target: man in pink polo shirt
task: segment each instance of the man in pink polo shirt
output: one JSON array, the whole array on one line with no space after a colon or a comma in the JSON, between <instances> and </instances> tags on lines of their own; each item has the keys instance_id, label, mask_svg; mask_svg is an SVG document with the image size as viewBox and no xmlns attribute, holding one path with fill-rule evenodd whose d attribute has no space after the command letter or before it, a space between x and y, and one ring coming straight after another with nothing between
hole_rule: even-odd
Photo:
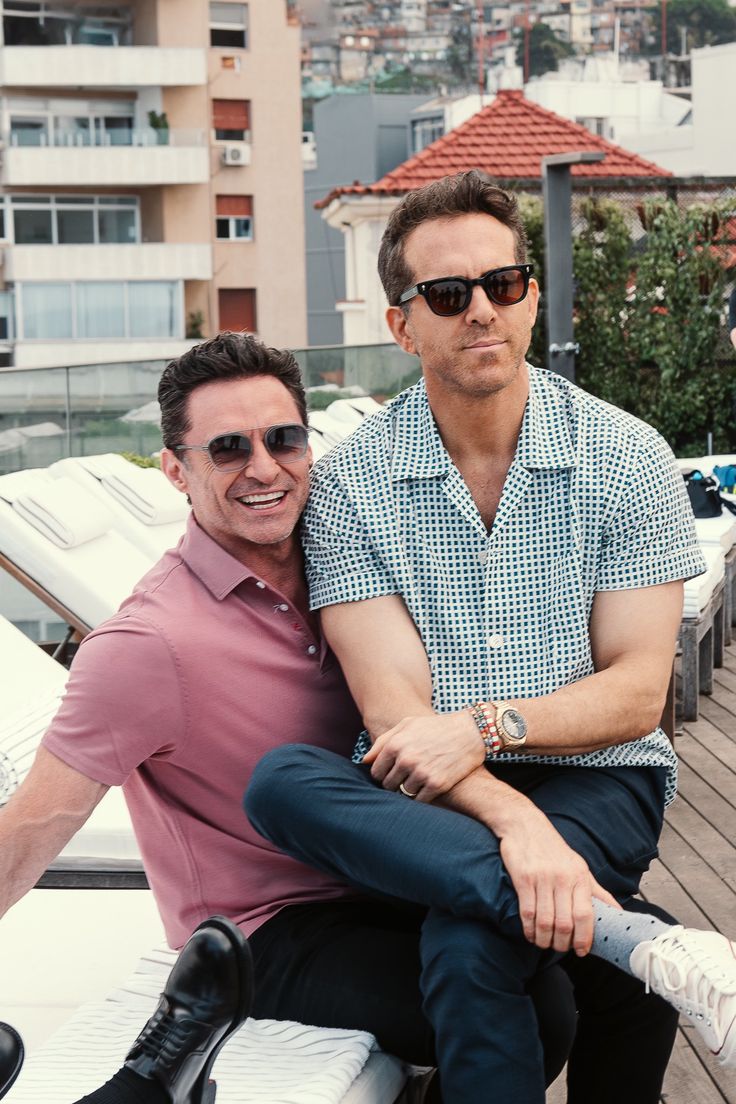
<instances>
[{"instance_id":1,"label":"man in pink polo shirt","mask_svg":"<svg viewBox=\"0 0 736 1104\"><path fill-rule=\"evenodd\" d=\"M286 856L255 832L242 812L242 797L261 755L279 745L306 741L349 758L362 724L334 659L309 610L297 526L307 497L310 461L304 392L295 358L242 335L224 334L189 351L166 369L159 388L164 442L162 469L194 505L186 535L142 580L117 614L87 637L75 661L67 693L24 785L0 816L0 915L27 891L112 785L123 785L149 877L171 946L180 947L198 924L216 912L234 919L250 937L258 987L253 1015L370 1030L385 1049L419 1064L434 1064L434 1037L443 1025L431 1022L421 1006L419 942L425 907L372 896ZM672 1013L623 974L597 961L575 979L579 998L607 991L595 1010L601 1038L625 1031L628 1048L635 1048L639 1018L647 1028L646 1049L654 1067L667 1060L674 1030ZM575 1011L569 984L558 965L540 972L531 983L550 1079L569 1052ZM164 1071L154 1075L123 1085L115 1079L89 1100L193 1104L196 1097L169 1093Z\"/></svg>"}]
</instances>

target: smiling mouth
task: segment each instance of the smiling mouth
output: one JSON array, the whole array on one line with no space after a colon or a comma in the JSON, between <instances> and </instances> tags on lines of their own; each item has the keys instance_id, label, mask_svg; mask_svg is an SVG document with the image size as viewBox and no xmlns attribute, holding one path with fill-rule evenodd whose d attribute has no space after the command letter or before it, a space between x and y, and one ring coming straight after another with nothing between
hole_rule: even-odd
<instances>
[{"instance_id":1,"label":"smiling mouth","mask_svg":"<svg viewBox=\"0 0 736 1104\"><path fill-rule=\"evenodd\" d=\"M286 494L286 491L274 491L276 492L245 495L237 497L237 501L250 509L258 511L264 511L277 505L282 501Z\"/></svg>"}]
</instances>

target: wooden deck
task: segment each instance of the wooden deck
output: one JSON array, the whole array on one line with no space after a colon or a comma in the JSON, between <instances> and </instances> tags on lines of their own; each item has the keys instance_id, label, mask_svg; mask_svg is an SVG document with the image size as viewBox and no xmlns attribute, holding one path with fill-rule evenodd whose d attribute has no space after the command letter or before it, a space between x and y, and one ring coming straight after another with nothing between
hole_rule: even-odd
<instances>
[{"instance_id":1,"label":"wooden deck","mask_svg":"<svg viewBox=\"0 0 736 1104\"><path fill-rule=\"evenodd\" d=\"M642 896L657 901L686 925L714 928L736 934L736 642L726 649L724 666L714 672L713 696L700 696L700 716L698 722L687 722L674 743L680 760L679 796L668 812L660 846L661 855L643 881ZM724 1071L714 1060L690 1026L681 1026L665 1081L662 1100L666 1104L736 1104L736 1071ZM547 1093L548 1104L564 1104L565 1092L562 1077Z\"/></svg>"}]
</instances>

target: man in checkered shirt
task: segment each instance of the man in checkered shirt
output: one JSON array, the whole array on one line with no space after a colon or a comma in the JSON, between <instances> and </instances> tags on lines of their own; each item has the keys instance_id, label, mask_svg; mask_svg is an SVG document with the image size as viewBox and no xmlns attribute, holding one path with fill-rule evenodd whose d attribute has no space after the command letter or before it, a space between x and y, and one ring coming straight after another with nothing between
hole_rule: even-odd
<instances>
[{"instance_id":1,"label":"man in checkered shirt","mask_svg":"<svg viewBox=\"0 0 736 1104\"><path fill-rule=\"evenodd\" d=\"M684 601L682 581L704 570L688 502L670 450L653 428L526 362L539 292L525 259L526 237L513 198L472 172L441 180L406 196L390 217L378 259L395 342L421 360L423 377L315 466L303 530L311 597L373 741L357 768L317 749L278 749L256 775L249 814L260 831L289 853L369 888L432 905L422 933L422 988L427 1016L463 1026L436 1039L444 1098L452 1102L488 1099L535 1104L544 1100L541 1051L525 982L554 952L599 953L667 993L680 978L675 1004L696 1022L722 1019L708 1043L726 1062L736 1054L736 962L733 945L710 934L676 929L619 912L616 902L630 899L656 852L665 805L675 796L676 759L660 723ZM470 957L477 965L472 981L452 988L453 970ZM719 983L702 997L714 952ZM609 1090L603 1081L585 1099L601 1104ZM641 1096L633 1084L631 1101L658 1100L650 1085Z\"/></svg>"}]
</instances>

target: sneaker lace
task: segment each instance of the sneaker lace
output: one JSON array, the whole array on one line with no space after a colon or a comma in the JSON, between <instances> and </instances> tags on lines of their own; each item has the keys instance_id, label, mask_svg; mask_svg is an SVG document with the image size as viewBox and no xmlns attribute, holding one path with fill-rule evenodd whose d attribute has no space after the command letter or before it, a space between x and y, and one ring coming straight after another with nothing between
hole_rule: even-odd
<instances>
[{"instance_id":1,"label":"sneaker lace","mask_svg":"<svg viewBox=\"0 0 736 1104\"><path fill-rule=\"evenodd\" d=\"M683 993L685 1014L707 1019L709 1023L716 1018L720 997L736 994L736 979L729 979L721 963L705 949L685 946L678 940L678 931L659 938L656 953L653 947L647 956L644 980L647 993L652 988L663 995Z\"/></svg>"}]
</instances>

